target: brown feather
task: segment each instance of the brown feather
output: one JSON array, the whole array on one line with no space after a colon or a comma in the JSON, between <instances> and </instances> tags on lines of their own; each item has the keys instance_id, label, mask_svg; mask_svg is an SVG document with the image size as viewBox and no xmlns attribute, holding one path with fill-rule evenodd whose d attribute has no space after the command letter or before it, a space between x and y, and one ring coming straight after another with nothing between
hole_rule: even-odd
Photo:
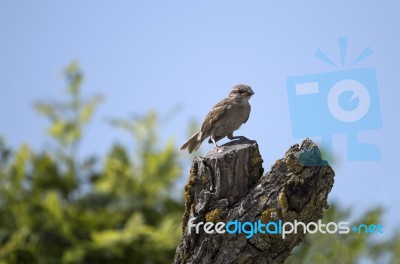
<instances>
[{"instance_id":1,"label":"brown feather","mask_svg":"<svg viewBox=\"0 0 400 264\"><path fill-rule=\"evenodd\" d=\"M205 138L209 136L212 129L213 124L222 117L224 113L231 103L229 99L225 98L216 104L212 109L207 115L203 123L200 131Z\"/></svg>"}]
</instances>

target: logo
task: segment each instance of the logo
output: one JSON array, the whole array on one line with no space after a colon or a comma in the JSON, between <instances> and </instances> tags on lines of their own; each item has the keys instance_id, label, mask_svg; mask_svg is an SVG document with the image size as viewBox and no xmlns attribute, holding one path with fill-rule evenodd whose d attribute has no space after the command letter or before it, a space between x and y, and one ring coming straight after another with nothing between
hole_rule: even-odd
<instances>
[{"instance_id":1,"label":"logo","mask_svg":"<svg viewBox=\"0 0 400 264\"><path fill-rule=\"evenodd\" d=\"M202 222L194 223L197 219L193 217L188 220L188 230L189 234L193 231L199 235L201 228L203 232L210 234L223 234L227 233L232 235L239 234L244 234L248 240L249 239L258 234L264 235L265 234L278 235L284 240L289 234L297 234L298 232L314 234L318 232L322 234L348 234L352 231L357 234L383 234L383 226L379 224L369 224L371 225L362 224L356 225L351 228L349 222L340 222L338 223L334 222L322 223L322 221L305 223L296 220L293 222L284 222L281 220L264 223L260 220L253 222L242 222L238 220L231 221L227 223L221 222L214 223L212 222Z\"/></svg>"},{"instance_id":2,"label":"logo","mask_svg":"<svg viewBox=\"0 0 400 264\"><path fill-rule=\"evenodd\" d=\"M359 142L357 132L378 129L382 127L376 72L375 68L352 68L314 74L290 77L287 80L287 87L292 129L294 138L315 137L321 137L323 147L326 152L331 153L333 135L341 133L347 133L347 161L375 161L380 160L381 153L379 147L371 143L365 142ZM339 45L341 56L341 65L343 69L347 65L351 67L373 54L369 47L363 51L350 63L346 65L347 47L347 38L339 38ZM324 62L334 67L339 68L324 52L318 49L315 56Z\"/></svg>"}]
</instances>

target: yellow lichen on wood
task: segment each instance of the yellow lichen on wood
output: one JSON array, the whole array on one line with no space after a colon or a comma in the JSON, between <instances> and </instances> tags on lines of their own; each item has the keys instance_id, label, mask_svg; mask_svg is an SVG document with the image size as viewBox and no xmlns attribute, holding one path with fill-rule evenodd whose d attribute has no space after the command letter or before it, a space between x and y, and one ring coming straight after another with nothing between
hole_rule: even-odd
<instances>
[{"instance_id":1,"label":"yellow lichen on wood","mask_svg":"<svg viewBox=\"0 0 400 264\"><path fill-rule=\"evenodd\" d=\"M288 208L288 203L286 195L286 188L282 188L278 196L278 204L280 207L282 211L282 216L285 216Z\"/></svg>"},{"instance_id":2,"label":"yellow lichen on wood","mask_svg":"<svg viewBox=\"0 0 400 264\"><path fill-rule=\"evenodd\" d=\"M211 222L216 223L221 221L222 219L222 215L221 217L222 210L218 208L217 208L213 210L212 210L205 215L205 219L207 222Z\"/></svg>"},{"instance_id":3,"label":"yellow lichen on wood","mask_svg":"<svg viewBox=\"0 0 400 264\"><path fill-rule=\"evenodd\" d=\"M269 222L278 220L278 213L277 209L273 208L269 208L263 212L261 216L261 219L262 223L267 224Z\"/></svg>"},{"instance_id":4,"label":"yellow lichen on wood","mask_svg":"<svg viewBox=\"0 0 400 264\"><path fill-rule=\"evenodd\" d=\"M196 176L198 171L198 167L195 165L191 168L188 182L185 186L184 190L185 206L185 211L183 216L182 225L182 235L185 231L187 222L188 222L189 217L191 209L194 208L194 202L193 198L194 192L194 187L196 183Z\"/></svg>"},{"instance_id":5,"label":"yellow lichen on wood","mask_svg":"<svg viewBox=\"0 0 400 264\"><path fill-rule=\"evenodd\" d=\"M290 170L294 172L296 174L301 172L303 168L302 167L299 163L297 159L294 155L289 155L285 158L286 168L290 168Z\"/></svg>"}]
</instances>

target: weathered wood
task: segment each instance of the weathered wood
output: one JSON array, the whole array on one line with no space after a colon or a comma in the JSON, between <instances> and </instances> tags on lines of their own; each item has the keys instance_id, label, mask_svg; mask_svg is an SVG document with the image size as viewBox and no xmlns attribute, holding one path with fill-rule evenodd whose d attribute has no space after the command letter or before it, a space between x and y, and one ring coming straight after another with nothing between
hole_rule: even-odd
<instances>
[{"instance_id":1,"label":"weathered wood","mask_svg":"<svg viewBox=\"0 0 400 264\"><path fill-rule=\"evenodd\" d=\"M233 141L225 144L222 152L211 151L203 157L194 158L191 169L189 180L185 188L185 211L182 222L182 239L176 251L174 263L283 263L295 246L299 244L304 236L303 232L287 235L284 240L280 234L256 234L249 239L243 234L206 234L202 228L197 235L193 228L189 230L188 223L189 219L194 218L193 224L201 222L222 222L226 223L236 220L243 222L257 222L260 218L263 223L281 220L285 222L300 221L304 223L315 222L322 218L323 209L328 207L327 197L333 185L334 172L327 162L321 159L321 155L317 146L310 139L305 139L300 145L296 144L289 149L282 159L276 161L269 172L263 176L262 160L257 143L249 140Z\"/></svg>"}]
</instances>

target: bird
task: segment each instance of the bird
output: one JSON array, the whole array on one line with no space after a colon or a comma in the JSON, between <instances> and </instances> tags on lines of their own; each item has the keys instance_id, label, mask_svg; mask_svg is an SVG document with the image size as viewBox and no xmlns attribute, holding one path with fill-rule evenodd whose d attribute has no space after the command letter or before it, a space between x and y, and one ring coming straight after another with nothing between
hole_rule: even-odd
<instances>
[{"instance_id":1,"label":"bird","mask_svg":"<svg viewBox=\"0 0 400 264\"><path fill-rule=\"evenodd\" d=\"M251 107L248 100L255 94L250 86L245 84L238 84L233 87L227 97L217 103L206 116L200 130L196 133L180 147L180 150L188 150L189 154L197 150L206 138L210 137L208 142L214 144L217 150L220 148L216 142L227 136L230 140L246 138L243 136L233 136L233 132L238 129L239 129L242 124L247 122L251 111Z\"/></svg>"}]
</instances>

